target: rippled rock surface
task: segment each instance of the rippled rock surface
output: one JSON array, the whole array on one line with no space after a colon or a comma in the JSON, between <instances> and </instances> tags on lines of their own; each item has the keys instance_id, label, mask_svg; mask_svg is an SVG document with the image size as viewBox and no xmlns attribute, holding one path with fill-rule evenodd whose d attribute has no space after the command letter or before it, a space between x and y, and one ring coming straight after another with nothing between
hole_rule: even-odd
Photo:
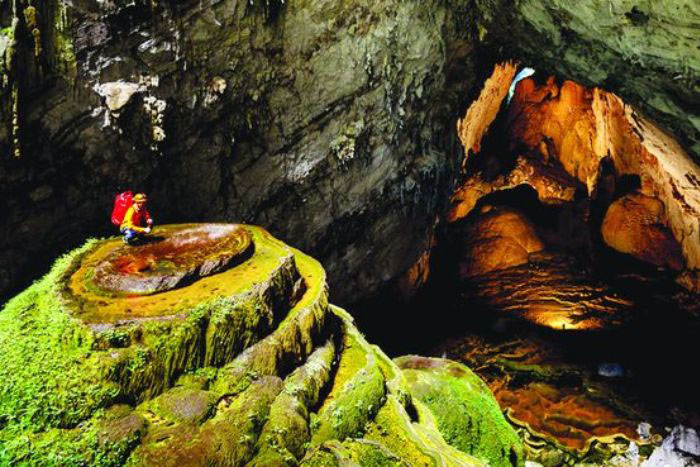
<instances>
[{"instance_id":1,"label":"rippled rock surface","mask_svg":"<svg viewBox=\"0 0 700 467\"><path fill-rule=\"evenodd\" d=\"M462 296L467 309L473 304L477 304L512 317L518 316L536 324L560 330L587 330L611 328L622 325L632 317L635 310L635 302L615 291L612 287L593 277L591 273L572 257L548 252L540 252L529 255L527 262L521 265L489 272L472 278L463 291Z\"/></svg>"},{"instance_id":2,"label":"rippled rock surface","mask_svg":"<svg viewBox=\"0 0 700 467\"><path fill-rule=\"evenodd\" d=\"M107 244L84 260L81 269L86 270L96 261L91 278L84 278L101 291L125 294L150 294L175 288L187 281L192 281L221 271L246 254L251 246L250 234L244 229L235 225L206 224L197 226L162 227L157 229L153 236L144 237L143 244L138 246Z\"/></svg>"},{"instance_id":3,"label":"rippled rock surface","mask_svg":"<svg viewBox=\"0 0 700 467\"><path fill-rule=\"evenodd\" d=\"M348 313L329 304L325 272L316 260L278 241L260 227L211 225L164 226L161 231L164 240L125 250L118 238L89 242L57 261L49 274L9 302L0 315L0 463L87 465L347 465L347 461L362 465L523 465L522 446L487 387L465 367L445 360L420 369L420 381L431 381L447 405L438 405L417 382L416 367L399 360L398 365L360 334ZM181 260L172 259L185 270L208 270L177 287L146 294L105 293L93 282L96 270L128 253L135 257L165 258L172 247L183 254ZM126 268L118 274L146 278L159 272L158 266ZM480 426L466 442L453 436L455 426ZM235 257L237 264L217 271L201 265L222 264ZM459 424L450 417L449 403L461 409Z\"/></svg>"}]
</instances>

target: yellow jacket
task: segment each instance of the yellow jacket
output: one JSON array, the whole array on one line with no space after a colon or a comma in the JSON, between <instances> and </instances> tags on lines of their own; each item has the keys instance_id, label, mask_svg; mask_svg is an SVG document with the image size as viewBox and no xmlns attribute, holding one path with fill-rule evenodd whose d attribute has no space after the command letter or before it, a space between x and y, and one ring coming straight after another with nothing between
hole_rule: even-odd
<instances>
[{"instance_id":1,"label":"yellow jacket","mask_svg":"<svg viewBox=\"0 0 700 467\"><path fill-rule=\"evenodd\" d=\"M137 209L136 204L132 204L128 209L120 226L120 230L130 229L140 233L145 233L145 228L141 227L145 221L148 223L152 220L149 212L145 207L141 209Z\"/></svg>"}]
</instances>

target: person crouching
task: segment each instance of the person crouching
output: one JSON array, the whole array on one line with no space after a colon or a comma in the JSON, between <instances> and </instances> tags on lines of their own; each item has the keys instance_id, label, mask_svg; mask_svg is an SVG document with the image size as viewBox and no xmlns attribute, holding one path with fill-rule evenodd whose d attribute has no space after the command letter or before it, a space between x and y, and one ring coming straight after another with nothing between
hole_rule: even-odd
<instances>
[{"instance_id":1,"label":"person crouching","mask_svg":"<svg viewBox=\"0 0 700 467\"><path fill-rule=\"evenodd\" d=\"M126 243L132 245L136 243L145 235L149 234L152 230L153 221L146 207L147 198L144 193L137 193L133 199L133 203L128 209L120 226L120 232L124 235L123 240Z\"/></svg>"}]
</instances>

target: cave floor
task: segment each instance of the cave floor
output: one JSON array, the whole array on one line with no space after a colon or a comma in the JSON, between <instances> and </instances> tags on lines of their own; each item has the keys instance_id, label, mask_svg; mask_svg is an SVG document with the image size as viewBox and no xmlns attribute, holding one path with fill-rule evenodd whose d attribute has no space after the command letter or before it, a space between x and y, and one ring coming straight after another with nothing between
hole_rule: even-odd
<instances>
[{"instance_id":1,"label":"cave floor","mask_svg":"<svg viewBox=\"0 0 700 467\"><path fill-rule=\"evenodd\" d=\"M407 303L398 306L396 301L359 307L358 324L371 340L395 355L411 353L445 357L467 364L488 383L509 419L517 428L526 446L529 458L546 466L585 463L622 465L627 461L631 440L643 458L648 457L673 427L680 424L700 429L700 406L694 384L694 363L700 326L695 296L685 293L661 272L639 269L638 264L618 265L605 271L577 267L575 261L564 263L559 260L553 263L561 280L570 289L574 283L586 284L586 275L607 293L621 298L619 319L609 319L610 309L600 310L601 322L610 324L583 331L574 327L557 328L515 312L519 305L507 302L521 300L527 293L516 295L504 293L498 302L479 300L479 291L489 280L456 281L452 278L437 276L425 291ZM520 288L542 290L542 282L531 281L531 271L522 267L509 269L508 280L518 282ZM571 264L568 280L562 264ZM575 304L577 295L573 293L567 298ZM590 294L580 294L581 301L590 299ZM385 332L390 321L395 332ZM549 287L556 290L558 282L553 280ZM588 319L596 319L596 311L592 310ZM539 269L546 268L539 257Z\"/></svg>"}]
</instances>

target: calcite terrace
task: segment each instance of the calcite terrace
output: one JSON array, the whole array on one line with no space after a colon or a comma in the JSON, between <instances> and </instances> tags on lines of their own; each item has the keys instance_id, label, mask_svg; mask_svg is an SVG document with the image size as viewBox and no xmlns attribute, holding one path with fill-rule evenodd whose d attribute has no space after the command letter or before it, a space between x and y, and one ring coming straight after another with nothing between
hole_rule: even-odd
<instances>
[{"instance_id":1,"label":"calcite terrace","mask_svg":"<svg viewBox=\"0 0 700 467\"><path fill-rule=\"evenodd\" d=\"M159 238L130 250L134 267L110 271L116 275L141 277L145 280L171 272L200 270L214 258L239 258L214 272L191 277L189 282L157 290L115 290L114 281L105 282L94 272L107 261L121 264L124 247L119 239L93 240L58 260L49 274L9 302L0 314L0 463L95 465L346 465L348 461L363 465L523 465L522 445L486 385L465 366L439 359L406 356L395 362L361 336L349 314L329 303L325 272L316 260L274 238L263 229L249 225L189 224L158 227L154 234ZM186 257L179 265L163 264L174 247ZM197 251L188 253L181 241L196 237Z\"/></svg>"}]
</instances>

